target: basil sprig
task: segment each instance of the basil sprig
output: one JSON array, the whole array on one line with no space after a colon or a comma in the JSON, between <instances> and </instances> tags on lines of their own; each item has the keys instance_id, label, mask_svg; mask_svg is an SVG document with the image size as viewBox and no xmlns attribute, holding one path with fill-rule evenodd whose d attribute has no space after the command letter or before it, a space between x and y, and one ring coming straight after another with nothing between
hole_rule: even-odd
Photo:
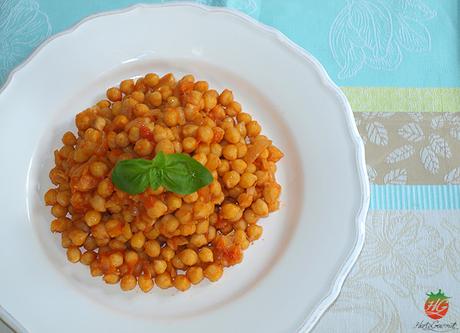
<instances>
[{"instance_id":1,"label":"basil sprig","mask_svg":"<svg viewBox=\"0 0 460 333\"><path fill-rule=\"evenodd\" d=\"M210 184L213 180L212 173L197 161L188 155L179 153L173 154L166 154L159 152L153 160L139 159L122 160L117 163L114 168L112 174L112 183L119 189L130 194L138 194L144 192L149 185L155 191L160 185L174 193L186 195L192 193L205 186Z\"/></svg>"}]
</instances>

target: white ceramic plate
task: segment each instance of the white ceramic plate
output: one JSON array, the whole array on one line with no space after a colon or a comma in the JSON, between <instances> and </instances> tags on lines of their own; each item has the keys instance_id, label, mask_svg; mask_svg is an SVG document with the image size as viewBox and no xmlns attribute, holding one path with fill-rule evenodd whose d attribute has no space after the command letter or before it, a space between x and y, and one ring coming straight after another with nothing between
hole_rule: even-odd
<instances>
[{"instance_id":1,"label":"white ceramic plate","mask_svg":"<svg viewBox=\"0 0 460 333\"><path fill-rule=\"evenodd\" d=\"M193 5L137 6L121 11L91 17L72 29L49 40L23 65L13 73L0 95L2 128L0 132L2 225L0 236L0 304L29 332L186 332L292 332L310 329L336 297L346 276L361 250L364 236L364 220L368 203L368 189L363 150L348 102L317 61L278 32L234 11ZM52 164L52 152L58 145L63 132L74 127L74 115L104 96L105 89L128 77L134 77L148 72L172 72L179 76L188 72L208 81L212 87L232 89L237 100L262 124L263 131L286 153L277 173L283 189L281 210L264 221L264 236L246 251L243 263L226 270L222 279L216 284L204 283L184 293L156 289L147 295L140 292L122 293L118 287L105 285L101 280L90 277L86 267L68 263L58 237L49 232L50 210L43 206L42 195L50 185L47 174Z\"/></svg>"}]
</instances>

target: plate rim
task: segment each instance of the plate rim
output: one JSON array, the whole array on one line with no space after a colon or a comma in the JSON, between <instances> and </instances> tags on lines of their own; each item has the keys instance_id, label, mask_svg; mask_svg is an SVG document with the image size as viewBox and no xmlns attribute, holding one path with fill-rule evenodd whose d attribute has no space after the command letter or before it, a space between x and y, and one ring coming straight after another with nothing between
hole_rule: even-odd
<instances>
[{"instance_id":1,"label":"plate rim","mask_svg":"<svg viewBox=\"0 0 460 333\"><path fill-rule=\"evenodd\" d=\"M87 22L100 17L127 13L142 8L180 7L184 8L191 7L200 9L208 13L224 13L235 17L267 35L274 37L281 47L285 47L311 63L320 77L321 84L339 98L341 106L344 111L349 134L352 140L355 151L355 162L358 169L361 194L359 210L354 218L357 231L353 248L336 274L327 296L323 297L316 308L302 323L297 329L297 332L309 332L314 328L328 308L332 305L339 295L345 280L356 262L363 248L365 237L365 224L370 202L370 188L366 166L364 145L356 125L351 107L345 95L332 79L324 67L311 53L294 42L282 32L275 28L265 24L238 10L226 7L209 6L199 3L187 1L172 1L174 2L152 4L140 3L114 10L99 12L85 17L69 28L51 36L45 40L24 60L9 73L4 83L0 88L1 95L11 83L18 72L27 66L43 48L56 39L72 33ZM9 327L26 332L25 327L0 305L0 319Z\"/></svg>"}]
</instances>

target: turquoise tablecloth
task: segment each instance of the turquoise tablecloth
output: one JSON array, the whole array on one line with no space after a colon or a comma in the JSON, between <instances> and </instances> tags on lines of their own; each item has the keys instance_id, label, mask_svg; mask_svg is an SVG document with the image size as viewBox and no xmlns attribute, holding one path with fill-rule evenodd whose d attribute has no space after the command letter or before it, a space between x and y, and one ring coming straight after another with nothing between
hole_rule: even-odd
<instances>
[{"instance_id":1,"label":"turquoise tablecloth","mask_svg":"<svg viewBox=\"0 0 460 333\"><path fill-rule=\"evenodd\" d=\"M395 332L420 331L433 321L424 312L426 293L442 289L450 298L451 305L447 314L438 324L460 323L460 130L460 2L456 0L247 0L202 0L196 2L216 6L225 6L240 10L264 23L275 27L319 59L350 100L359 130L365 143L372 196L366 230L367 238L363 253L348 279L338 300L328 311L315 328L316 332ZM11 70L29 56L34 49L48 37L67 29L90 14L131 6L135 1L86 0L74 1L40 0L2 0L0 4L0 84L4 83Z\"/></svg>"}]
</instances>

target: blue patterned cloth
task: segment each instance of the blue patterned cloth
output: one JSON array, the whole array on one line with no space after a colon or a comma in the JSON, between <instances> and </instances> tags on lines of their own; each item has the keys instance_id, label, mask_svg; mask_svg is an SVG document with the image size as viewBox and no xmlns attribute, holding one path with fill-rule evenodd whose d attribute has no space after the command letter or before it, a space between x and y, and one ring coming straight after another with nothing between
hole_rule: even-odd
<instances>
[{"instance_id":1,"label":"blue patterned cloth","mask_svg":"<svg viewBox=\"0 0 460 333\"><path fill-rule=\"evenodd\" d=\"M278 0L198 0L199 3L216 6L225 6L240 10L266 24L273 26L310 52L322 62L333 79L343 86L451 87L460 85L459 27L458 23L460 6L458 0L338 0L329 1L303 0L282 1ZM1 0L0 5L0 84L4 81L9 72L26 58L43 41L51 35L69 28L85 17L95 13L126 7L136 2L129 0L98 0L63 1L45 0ZM167 2L163 1L145 1L150 3Z\"/></svg>"},{"instance_id":2,"label":"blue patterned cloth","mask_svg":"<svg viewBox=\"0 0 460 333\"><path fill-rule=\"evenodd\" d=\"M443 289L452 300L452 307L440 323L451 323L460 319L460 167L459 163L460 123L460 104L460 0L197 0L202 4L227 7L239 10L268 25L275 27L312 54L323 64L331 77L347 94L354 109L358 127L366 145L369 179L373 182L371 204L366 223L366 242L362 253L344 285L340 296L320 321L314 332L413 332L418 323L430 321L423 311L427 292ZM89 15L122 8L135 4L133 0L80 0L76 1L40 0L0 0L0 86L4 83L11 70L27 58L37 46L52 35L68 29ZM10 332L0 321L0 332ZM417 160L408 167L406 162L410 158ZM400 136L407 141L401 147ZM427 180L437 175L436 182ZM408 182L417 174L417 181ZM146 3L168 2L157 0ZM404 112L408 117L398 117Z\"/></svg>"}]
</instances>

